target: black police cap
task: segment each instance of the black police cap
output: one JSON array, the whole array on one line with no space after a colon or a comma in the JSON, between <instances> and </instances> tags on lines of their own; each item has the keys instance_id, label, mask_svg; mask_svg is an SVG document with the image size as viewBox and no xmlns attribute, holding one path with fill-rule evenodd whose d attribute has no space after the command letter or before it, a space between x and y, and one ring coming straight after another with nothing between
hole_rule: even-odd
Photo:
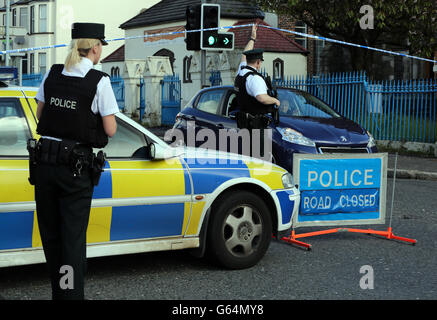
<instances>
[{"instance_id":1,"label":"black police cap","mask_svg":"<svg viewBox=\"0 0 437 320\"><path fill-rule=\"evenodd\" d=\"M254 50L249 50L242 53L246 56L247 60L251 60L260 59L263 61L264 61L263 56L264 50L262 49L252 49Z\"/></svg>"},{"instance_id":2,"label":"black police cap","mask_svg":"<svg viewBox=\"0 0 437 320\"><path fill-rule=\"evenodd\" d=\"M97 39L101 41L103 46L104 45L108 45L108 43L104 40L105 38L105 26L104 24L92 23L74 23L72 27L72 39Z\"/></svg>"}]
</instances>

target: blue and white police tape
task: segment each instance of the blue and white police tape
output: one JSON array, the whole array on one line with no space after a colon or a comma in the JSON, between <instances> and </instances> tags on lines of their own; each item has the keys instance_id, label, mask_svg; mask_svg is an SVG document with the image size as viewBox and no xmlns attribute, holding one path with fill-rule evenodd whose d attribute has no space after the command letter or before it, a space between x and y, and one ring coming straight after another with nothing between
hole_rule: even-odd
<instances>
[{"instance_id":1,"label":"blue and white police tape","mask_svg":"<svg viewBox=\"0 0 437 320\"><path fill-rule=\"evenodd\" d=\"M405 54L372 47L346 42L334 39L327 38L320 36L312 35L293 31L282 29L264 25L259 25L259 27L262 27L270 29L276 30L301 36L318 40L330 42L349 46L359 47L359 48L371 50L380 52L393 55L401 56L414 59L420 60L437 64L437 60L433 60L415 56Z\"/></svg>"},{"instance_id":2,"label":"blue and white police tape","mask_svg":"<svg viewBox=\"0 0 437 320\"><path fill-rule=\"evenodd\" d=\"M152 38L181 34L197 32L206 31L211 31L223 29L239 28L246 27L252 27L254 24L249 24L245 25L242 25L226 27L212 28L199 29L195 30L173 31L174 32L157 33L134 36L119 38L109 39L105 39L108 43L110 42L126 40L131 40L145 38ZM0 51L0 55L28 52L49 49L60 48L70 46L67 44L61 44L57 45L43 46L38 47L26 48L6 50Z\"/></svg>"},{"instance_id":3,"label":"blue and white police tape","mask_svg":"<svg viewBox=\"0 0 437 320\"><path fill-rule=\"evenodd\" d=\"M437 64L437 60L433 60L401 53L386 50L352 43L324 37L320 36L312 35L265 25L257 25L261 27L279 31L317 40L330 42L344 45L358 47L364 49L371 50L387 54L395 55L414 59L433 63ZM247 24L243 25L229 26L214 28L209 28L192 30L176 31L171 32L147 34L143 35L111 39L105 40L108 42L127 40L131 40L143 38L160 37L172 35L182 34L205 31L214 31L225 30L248 27L252 27L254 24ZM44 46L38 47L7 50L0 51L0 55L19 53L42 50L66 47L69 45L65 44L61 44L59 45Z\"/></svg>"}]
</instances>

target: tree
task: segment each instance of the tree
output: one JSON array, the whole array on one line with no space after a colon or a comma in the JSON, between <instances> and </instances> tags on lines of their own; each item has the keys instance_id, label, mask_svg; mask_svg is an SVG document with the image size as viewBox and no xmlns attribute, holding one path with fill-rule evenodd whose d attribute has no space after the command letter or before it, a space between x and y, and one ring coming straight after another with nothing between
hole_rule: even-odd
<instances>
[{"instance_id":1,"label":"tree","mask_svg":"<svg viewBox=\"0 0 437 320\"><path fill-rule=\"evenodd\" d=\"M381 47L382 42L391 47L408 49L410 53L426 58L432 58L433 52L437 51L437 0L254 0L263 10L291 16L305 23L317 33L324 37L371 47ZM356 70L365 70L372 75L372 65L375 55L375 51L349 46L345 46L350 52L352 68ZM373 24L372 26L368 18L373 16Z\"/></svg>"}]
</instances>

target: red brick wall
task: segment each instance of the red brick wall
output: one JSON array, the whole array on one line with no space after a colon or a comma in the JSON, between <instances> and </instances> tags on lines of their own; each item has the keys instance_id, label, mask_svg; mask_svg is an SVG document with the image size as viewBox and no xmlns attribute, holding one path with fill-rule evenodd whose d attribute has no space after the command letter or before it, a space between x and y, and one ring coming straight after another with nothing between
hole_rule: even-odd
<instances>
[{"instance_id":1,"label":"red brick wall","mask_svg":"<svg viewBox=\"0 0 437 320\"><path fill-rule=\"evenodd\" d=\"M314 56L315 48L315 42L313 39L307 38L307 50L309 51L309 55L307 57L307 74L312 76L315 72L315 65L314 67L315 60ZM296 19L291 16L287 15L278 15L278 28L293 31L295 30ZM295 35L291 33L285 33L286 36L294 40L295 40ZM308 27L307 32L309 34L314 34L312 29Z\"/></svg>"}]
</instances>

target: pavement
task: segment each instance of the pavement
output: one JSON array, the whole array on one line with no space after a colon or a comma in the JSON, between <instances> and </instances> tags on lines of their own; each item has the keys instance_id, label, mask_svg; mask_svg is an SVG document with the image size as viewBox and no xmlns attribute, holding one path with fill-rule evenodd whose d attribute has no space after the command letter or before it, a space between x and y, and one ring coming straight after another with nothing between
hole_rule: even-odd
<instances>
[{"instance_id":1,"label":"pavement","mask_svg":"<svg viewBox=\"0 0 437 320\"><path fill-rule=\"evenodd\" d=\"M403 155L397 155L396 178L405 179L431 180L437 181L437 158L433 157L407 156ZM394 175L396 159L396 155L389 153L388 162L388 177L392 178Z\"/></svg>"},{"instance_id":2,"label":"pavement","mask_svg":"<svg viewBox=\"0 0 437 320\"><path fill-rule=\"evenodd\" d=\"M402 179L406 179L429 180L437 181L437 157L415 156L399 155L398 153L397 157L396 178ZM387 175L390 179L394 177L395 162L396 156L394 153L389 153L388 160L388 170ZM147 128L152 132L162 139L164 135L167 130L172 129L169 127L159 127L155 128Z\"/></svg>"}]
</instances>

